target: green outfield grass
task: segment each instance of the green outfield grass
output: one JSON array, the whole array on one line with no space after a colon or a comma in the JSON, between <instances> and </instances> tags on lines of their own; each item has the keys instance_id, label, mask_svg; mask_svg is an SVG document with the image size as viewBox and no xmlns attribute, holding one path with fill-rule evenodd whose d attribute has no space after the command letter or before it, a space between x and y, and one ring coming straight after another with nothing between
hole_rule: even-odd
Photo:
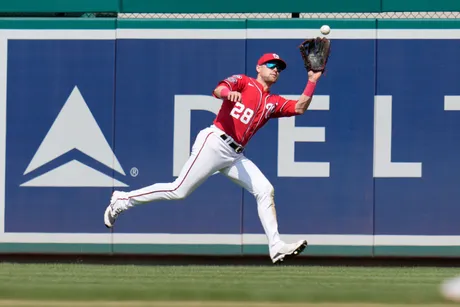
<instances>
[{"instance_id":1,"label":"green outfield grass","mask_svg":"<svg viewBox=\"0 0 460 307\"><path fill-rule=\"evenodd\" d=\"M244 302L315 303L354 303L407 304L443 304L447 302L439 295L439 285L446 278L460 274L460 268L395 268L296 266L169 266L54 264L14 264L2 263L0 267L0 301L6 302L30 300L53 301L149 301L167 302L190 301L228 302L239 302L240 306L245 306Z\"/></svg>"}]
</instances>

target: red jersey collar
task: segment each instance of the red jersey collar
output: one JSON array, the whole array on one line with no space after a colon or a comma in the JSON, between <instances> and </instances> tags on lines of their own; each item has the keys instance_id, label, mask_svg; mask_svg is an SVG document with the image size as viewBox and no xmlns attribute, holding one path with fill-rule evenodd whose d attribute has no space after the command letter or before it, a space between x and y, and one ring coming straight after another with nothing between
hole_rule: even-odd
<instances>
[{"instance_id":1,"label":"red jersey collar","mask_svg":"<svg viewBox=\"0 0 460 307\"><path fill-rule=\"evenodd\" d=\"M267 90L264 90L264 87L257 79L253 78L253 79L255 82L257 87L264 93L270 93L270 87L267 88Z\"/></svg>"}]
</instances>

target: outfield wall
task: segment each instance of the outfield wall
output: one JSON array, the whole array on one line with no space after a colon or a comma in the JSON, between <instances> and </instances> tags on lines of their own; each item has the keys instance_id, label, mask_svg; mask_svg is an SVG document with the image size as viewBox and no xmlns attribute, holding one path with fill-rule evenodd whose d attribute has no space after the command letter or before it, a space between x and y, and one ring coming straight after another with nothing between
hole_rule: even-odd
<instances>
[{"instance_id":1,"label":"outfield wall","mask_svg":"<svg viewBox=\"0 0 460 307\"><path fill-rule=\"evenodd\" d=\"M200 129L211 124L221 102L210 95L218 81L234 74L255 75L255 62L263 52L276 52L287 61L288 67L273 90L284 96L298 97L305 85L306 73L297 47L304 38L316 36L324 20L240 20L226 21L78 19L0 19L0 252L185 254L214 255L266 255L267 247L253 197L221 175L213 176L185 200L144 205L122 214L112 232L103 225L103 214L113 188L130 191L153 183L174 181L187 156L194 139ZM339 256L457 256L460 252L459 200L460 164L458 157L460 124L460 81L458 56L460 49L460 21L425 21L327 20L331 27L332 51L327 73L320 81L310 110L304 116L271 120L248 145L246 153L260 168L274 185L281 235L287 241L305 238L311 243L304 255Z\"/></svg>"},{"instance_id":2,"label":"outfield wall","mask_svg":"<svg viewBox=\"0 0 460 307\"><path fill-rule=\"evenodd\" d=\"M139 0L68 0L64 1L48 0L17 0L13 1L1 1L0 6L0 13L60 13L91 12L120 13L296 13L335 12L339 13L350 12L388 12L441 11L460 11L460 2L456 0L439 0L435 1L425 0L349 0L345 1L339 0L331 0L327 2L318 2L290 0L281 1L267 0L262 1L256 0L251 1L235 0L230 4L219 4L215 2L179 0L163 1Z\"/></svg>"}]
</instances>

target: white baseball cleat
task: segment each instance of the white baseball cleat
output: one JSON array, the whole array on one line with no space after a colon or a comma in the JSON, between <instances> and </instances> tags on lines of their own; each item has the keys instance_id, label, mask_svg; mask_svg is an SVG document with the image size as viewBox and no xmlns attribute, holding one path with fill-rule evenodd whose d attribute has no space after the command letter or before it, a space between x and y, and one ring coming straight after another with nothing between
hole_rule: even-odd
<instances>
[{"instance_id":1,"label":"white baseball cleat","mask_svg":"<svg viewBox=\"0 0 460 307\"><path fill-rule=\"evenodd\" d=\"M122 194L124 192L114 191L111 198L110 203L106 209L104 215L104 222L106 227L109 228L113 227L114 224L119 214L127 209L127 208L124 204L122 198L121 200Z\"/></svg>"},{"instance_id":2,"label":"white baseball cleat","mask_svg":"<svg viewBox=\"0 0 460 307\"><path fill-rule=\"evenodd\" d=\"M285 259L294 257L298 255L305 249L308 244L306 240L301 240L297 242L289 244L284 244L272 258L272 263L277 264L285 260Z\"/></svg>"}]
</instances>

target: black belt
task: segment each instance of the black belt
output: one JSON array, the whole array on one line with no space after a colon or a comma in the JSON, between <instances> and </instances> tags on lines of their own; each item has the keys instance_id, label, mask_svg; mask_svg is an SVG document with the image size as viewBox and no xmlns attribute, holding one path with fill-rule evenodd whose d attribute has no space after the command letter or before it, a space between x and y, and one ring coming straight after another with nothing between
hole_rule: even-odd
<instances>
[{"instance_id":1,"label":"black belt","mask_svg":"<svg viewBox=\"0 0 460 307\"><path fill-rule=\"evenodd\" d=\"M242 153L244 151L244 147L232 141L229 145L232 149L234 149L236 153ZM228 139L228 136L225 134L220 135L220 136L224 141Z\"/></svg>"}]
</instances>

